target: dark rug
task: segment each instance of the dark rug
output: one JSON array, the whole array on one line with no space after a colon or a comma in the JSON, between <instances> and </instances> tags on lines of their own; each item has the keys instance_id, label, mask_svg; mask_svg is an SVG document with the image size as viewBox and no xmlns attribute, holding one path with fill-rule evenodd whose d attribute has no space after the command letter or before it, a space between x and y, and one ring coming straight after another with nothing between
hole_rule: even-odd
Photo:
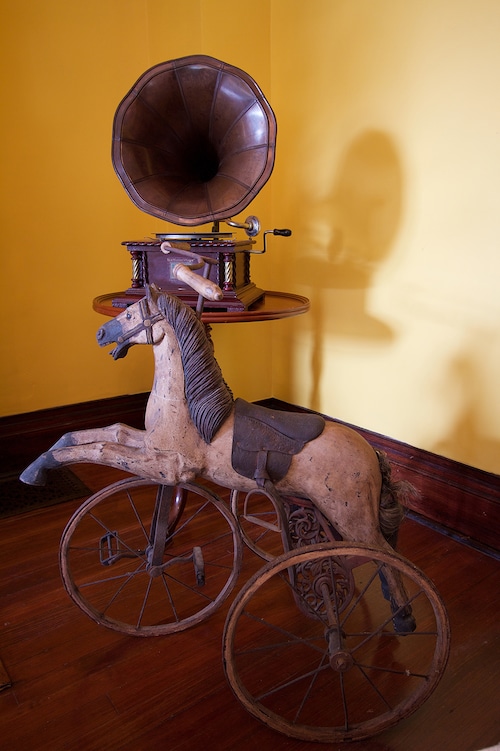
<instances>
[{"instance_id":1,"label":"dark rug","mask_svg":"<svg viewBox=\"0 0 500 751\"><path fill-rule=\"evenodd\" d=\"M84 499L92 494L85 484L70 470L65 467L48 473L46 486L33 486L27 485L19 480L17 475L0 475L0 518L9 517L80 498Z\"/></svg>"}]
</instances>

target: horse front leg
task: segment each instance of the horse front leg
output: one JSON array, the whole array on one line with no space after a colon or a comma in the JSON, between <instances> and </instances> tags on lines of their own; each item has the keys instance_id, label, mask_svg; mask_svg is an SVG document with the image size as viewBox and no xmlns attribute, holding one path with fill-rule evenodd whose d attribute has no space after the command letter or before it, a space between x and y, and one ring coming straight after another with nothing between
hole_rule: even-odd
<instances>
[{"instance_id":1,"label":"horse front leg","mask_svg":"<svg viewBox=\"0 0 500 751\"><path fill-rule=\"evenodd\" d=\"M122 446L131 449L143 448L144 442L144 431L137 430L118 423L107 427L69 432L65 434L47 451L40 456L26 468L20 476L20 480L31 485L45 485L47 471L68 464L81 462L90 463L109 463L98 460L103 458L103 452L106 445Z\"/></svg>"}]
</instances>

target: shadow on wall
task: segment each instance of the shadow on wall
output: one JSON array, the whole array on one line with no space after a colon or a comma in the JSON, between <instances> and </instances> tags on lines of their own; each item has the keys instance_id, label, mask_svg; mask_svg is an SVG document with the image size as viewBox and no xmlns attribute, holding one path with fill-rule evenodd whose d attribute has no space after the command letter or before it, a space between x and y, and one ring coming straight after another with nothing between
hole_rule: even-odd
<instances>
[{"instance_id":1,"label":"shadow on wall","mask_svg":"<svg viewBox=\"0 0 500 751\"><path fill-rule=\"evenodd\" d=\"M498 438L498 427L500 419L497 384L500 347L500 336L498 331L477 330L470 334L468 342L449 364L446 379L449 388L451 383L459 395L458 407L446 434L441 437L432 448L435 453L450 457L457 461L483 469L500 475L500 442Z\"/></svg>"},{"instance_id":2,"label":"shadow on wall","mask_svg":"<svg viewBox=\"0 0 500 751\"><path fill-rule=\"evenodd\" d=\"M313 391L310 404L314 408L318 408L322 365L323 337L326 332L334 336L369 339L382 343L392 340L393 332L385 323L373 317L367 309L367 293L371 286L374 273L389 255L400 223L402 204L402 171L397 151L391 139L382 131L368 130L357 137L347 149L339 165L330 196L310 212L325 230L324 258L308 259L308 272L313 283L311 306L313 345L312 365Z\"/></svg>"}]
</instances>

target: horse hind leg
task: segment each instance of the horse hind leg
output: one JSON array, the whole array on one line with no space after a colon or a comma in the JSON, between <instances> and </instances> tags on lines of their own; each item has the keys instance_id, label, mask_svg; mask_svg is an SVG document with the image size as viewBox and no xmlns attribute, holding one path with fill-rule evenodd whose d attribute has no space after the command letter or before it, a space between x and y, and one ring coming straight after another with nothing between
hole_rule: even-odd
<instances>
[{"instance_id":1,"label":"horse hind leg","mask_svg":"<svg viewBox=\"0 0 500 751\"><path fill-rule=\"evenodd\" d=\"M416 629L416 622L412 612L411 604L399 571L388 563L381 564L378 573L382 594L389 604L391 609L393 626L396 633L400 634L411 633ZM396 554L394 549L386 539L380 528L374 527L368 533L355 535L355 541L352 535L346 536L342 535L344 539L350 539L354 542L362 542L392 555Z\"/></svg>"},{"instance_id":2,"label":"horse hind leg","mask_svg":"<svg viewBox=\"0 0 500 751\"><path fill-rule=\"evenodd\" d=\"M376 451L382 478L382 484L379 505L379 521L380 529L386 541L395 551L397 544L399 528L404 516L404 509L402 501L415 494L416 490L411 484L405 481L393 481L390 464L385 453ZM407 602L407 596L399 574L395 571L381 570L379 576L384 597L390 603L393 614L393 623L395 631L400 634L414 632L416 625L411 606Z\"/></svg>"},{"instance_id":3,"label":"horse hind leg","mask_svg":"<svg viewBox=\"0 0 500 751\"><path fill-rule=\"evenodd\" d=\"M384 525L380 523L377 515L378 491L369 492L369 497L361 509L357 506L356 513L346 514L346 507L341 508L342 514L340 519L338 513L335 519L327 506L323 505L322 511L345 541L362 543L394 555L394 549L386 538L386 534L393 541L395 541L401 518L400 514L390 513L391 523L384 519ZM416 626L408 596L399 572L389 564L381 564L378 573L383 597L388 601L391 611L394 630L399 634L410 633L415 630Z\"/></svg>"},{"instance_id":4,"label":"horse hind leg","mask_svg":"<svg viewBox=\"0 0 500 751\"><path fill-rule=\"evenodd\" d=\"M344 540L363 542L393 554L396 546L400 525L404 517L403 500L414 491L409 483L393 480L390 465L385 454L376 451L382 483L373 484L365 497L366 502L361 507L353 505L357 513L346 514L344 508L343 520L337 519L337 526ZM389 564L385 564L380 567L379 576L383 596L390 604L394 629L399 634L410 633L415 630L416 625L409 599L399 572Z\"/></svg>"},{"instance_id":5,"label":"horse hind leg","mask_svg":"<svg viewBox=\"0 0 500 751\"><path fill-rule=\"evenodd\" d=\"M399 571L389 563L380 563L378 575L383 596L390 606L392 617L392 621L395 632L401 635L411 633L416 629L416 623L408 595ZM380 528L373 528L369 534L359 535L356 540L380 549L393 556L395 552L392 546L385 537Z\"/></svg>"},{"instance_id":6,"label":"horse hind leg","mask_svg":"<svg viewBox=\"0 0 500 751\"><path fill-rule=\"evenodd\" d=\"M394 570L385 568L381 568L379 575L383 596L389 602L391 609L393 626L396 633L402 635L414 632L417 624L403 584L400 577L399 573Z\"/></svg>"}]
</instances>

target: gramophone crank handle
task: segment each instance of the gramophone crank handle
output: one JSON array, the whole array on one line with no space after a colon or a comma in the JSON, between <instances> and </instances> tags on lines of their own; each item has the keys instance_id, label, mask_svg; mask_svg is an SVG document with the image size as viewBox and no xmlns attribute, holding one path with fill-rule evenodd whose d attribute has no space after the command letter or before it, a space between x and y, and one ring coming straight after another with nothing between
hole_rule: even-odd
<instances>
[{"instance_id":1,"label":"gramophone crank handle","mask_svg":"<svg viewBox=\"0 0 500 751\"><path fill-rule=\"evenodd\" d=\"M267 249L266 240L267 242L267 235L270 234L278 236L288 237L292 235L292 230L284 228L282 229L278 229L266 230L263 234L263 250L254 250L246 251L252 254L264 254Z\"/></svg>"},{"instance_id":2,"label":"gramophone crank handle","mask_svg":"<svg viewBox=\"0 0 500 751\"><path fill-rule=\"evenodd\" d=\"M207 279L195 273L188 267L180 263L176 263L171 270L171 275L176 279L183 282L207 299L215 301L223 299L223 293L220 287L209 279Z\"/></svg>"}]
</instances>

